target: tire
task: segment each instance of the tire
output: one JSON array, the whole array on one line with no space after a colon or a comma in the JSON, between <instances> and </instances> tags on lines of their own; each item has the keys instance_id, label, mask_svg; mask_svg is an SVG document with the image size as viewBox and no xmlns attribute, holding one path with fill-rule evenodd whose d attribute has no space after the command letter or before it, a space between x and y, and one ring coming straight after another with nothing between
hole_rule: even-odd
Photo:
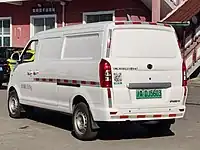
<instances>
[{"instance_id":1,"label":"tire","mask_svg":"<svg viewBox=\"0 0 200 150\"><path fill-rule=\"evenodd\" d=\"M10 92L8 98L8 108L9 116L12 118L21 118L21 113L22 109L21 105L19 101L18 94L17 96L16 90L15 92L14 90Z\"/></svg>"},{"instance_id":2,"label":"tire","mask_svg":"<svg viewBox=\"0 0 200 150\"><path fill-rule=\"evenodd\" d=\"M91 121L92 121L90 112L86 104L82 102L78 104L75 107L72 118L73 130L73 132L78 139L83 141L94 140L96 137L98 132L97 131L93 131L91 127ZM84 124L85 127L83 127ZM82 127L81 125L82 124Z\"/></svg>"}]
</instances>

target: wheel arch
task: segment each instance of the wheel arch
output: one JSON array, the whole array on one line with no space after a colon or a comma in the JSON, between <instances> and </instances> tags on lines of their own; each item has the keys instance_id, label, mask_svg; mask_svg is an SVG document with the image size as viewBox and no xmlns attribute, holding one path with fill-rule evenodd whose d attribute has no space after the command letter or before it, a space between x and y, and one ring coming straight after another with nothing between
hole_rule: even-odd
<instances>
[{"instance_id":1,"label":"wheel arch","mask_svg":"<svg viewBox=\"0 0 200 150\"><path fill-rule=\"evenodd\" d=\"M92 129L99 129L99 127L96 122L95 122L93 118L92 111L91 111L89 103L88 103L86 98L83 96L79 94L78 94L72 98L71 106L71 110L73 114L73 111L76 105L80 103L81 102L85 103L87 106L91 116L91 121Z\"/></svg>"},{"instance_id":2,"label":"wheel arch","mask_svg":"<svg viewBox=\"0 0 200 150\"><path fill-rule=\"evenodd\" d=\"M15 91L17 94L19 98L19 101L21 96L18 88L14 86L10 86L9 88L8 86L7 93L7 98L9 97L9 93L12 91Z\"/></svg>"},{"instance_id":3,"label":"wheel arch","mask_svg":"<svg viewBox=\"0 0 200 150\"><path fill-rule=\"evenodd\" d=\"M10 93L12 91L16 91L17 93L16 89L12 86L8 89L8 93Z\"/></svg>"},{"instance_id":4,"label":"wheel arch","mask_svg":"<svg viewBox=\"0 0 200 150\"><path fill-rule=\"evenodd\" d=\"M82 102L86 104L89 110L90 110L90 107L85 97L79 94L75 96L74 96L71 103L71 110L73 113L74 108L78 103Z\"/></svg>"}]
</instances>

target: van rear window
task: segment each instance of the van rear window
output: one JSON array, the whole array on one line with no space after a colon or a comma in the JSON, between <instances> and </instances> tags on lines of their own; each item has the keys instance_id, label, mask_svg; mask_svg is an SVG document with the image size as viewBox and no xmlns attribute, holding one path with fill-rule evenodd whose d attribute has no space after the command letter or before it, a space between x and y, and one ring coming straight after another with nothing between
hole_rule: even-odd
<instances>
[{"instance_id":1,"label":"van rear window","mask_svg":"<svg viewBox=\"0 0 200 150\"><path fill-rule=\"evenodd\" d=\"M113 32L112 40L111 49L112 56L116 57L143 58L162 58L160 57L167 58L171 58L176 57L180 50L177 41L176 36L172 31L168 30L148 29L138 28L140 29L115 29Z\"/></svg>"}]
</instances>

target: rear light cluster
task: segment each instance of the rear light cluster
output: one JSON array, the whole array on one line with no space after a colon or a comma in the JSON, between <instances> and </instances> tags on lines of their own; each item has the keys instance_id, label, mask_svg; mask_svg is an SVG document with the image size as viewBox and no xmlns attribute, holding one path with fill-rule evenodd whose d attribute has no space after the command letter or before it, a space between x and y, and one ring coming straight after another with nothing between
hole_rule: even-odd
<instances>
[{"instance_id":1,"label":"rear light cluster","mask_svg":"<svg viewBox=\"0 0 200 150\"><path fill-rule=\"evenodd\" d=\"M187 90L188 92L187 87L187 77L186 70L187 70L186 66L185 61L183 61L182 66L182 85L184 88L184 96L183 105L185 105L187 97Z\"/></svg>"},{"instance_id":2,"label":"rear light cluster","mask_svg":"<svg viewBox=\"0 0 200 150\"><path fill-rule=\"evenodd\" d=\"M186 67L185 61L183 61L182 66L182 86L187 86L187 80Z\"/></svg>"},{"instance_id":3,"label":"rear light cluster","mask_svg":"<svg viewBox=\"0 0 200 150\"><path fill-rule=\"evenodd\" d=\"M184 56L183 55L182 69L182 86L187 86L187 72L186 74L187 70L186 65L184 60ZM181 49L181 42L179 40L177 41L180 49Z\"/></svg>"},{"instance_id":4,"label":"rear light cluster","mask_svg":"<svg viewBox=\"0 0 200 150\"><path fill-rule=\"evenodd\" d=\"M100 86L106 88L111 88L112 86L112 77L111 66L110 64L107 60L103 59L102 59L99 65L99 72L100 82ZM110 53L111 44L112 36L112 30L109 30L109 32L107 42L107 52L106 57L109 57Z\"/></svg>"},{"instance_id":5,"label":"rear light cluster","mask_svg":"<svg viewBox=\"0 0 200 150\"><path fill-rule=\"evenodd\" d=\"M100 83L101 87L110 88L112 87L112 77L111 66L109 62L103 59L102 59L99 65L99 71Z\"/></svg>"}]
</instances>

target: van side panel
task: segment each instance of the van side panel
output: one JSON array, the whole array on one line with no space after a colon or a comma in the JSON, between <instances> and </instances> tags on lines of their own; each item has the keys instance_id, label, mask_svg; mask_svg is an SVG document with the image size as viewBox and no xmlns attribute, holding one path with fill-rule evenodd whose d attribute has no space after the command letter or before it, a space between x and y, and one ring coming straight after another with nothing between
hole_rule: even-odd
<instances>
[{"instance_id":1,"label":"van side panel","mask_svg":"<svg viewBox=\"0 0 200 150\"><path fill-rule=\"evenodd\" d=\"M72 113L72 108L73 98L77 95L84 97L88 103L91 110L94 105L103 105L104 102L101 99L101 90L99 87L99 75L98 70L99 70L98 66L101 58L102 44L103 37L104 33L99 31L93 31L91 32L71 34L67 34L63 37L65 38L64 43L62 54L62 60L56 65L60 66L56 69L57 71L58 78L61 79L61 83L57 85L57 93L58 103L60 110L67 112Z\"/></svg>"},{"instance_id":2,"label":"van side panel","mask_svg":"<svg viewBox=\"0 0 200 150\"><path fill-rule=\"evenodd\" d=\"M58 104L56 94L56 82L53 82L57 77L56 71L57 67L57 61L59 61L60 60L61 52L63 41L62 37L58 35L58 36L55 37L55 33L53 37L49 35L44 38L39 39L40 47L36 53L38 53L38 59L35 61L34 68L32 67L28 68L34 72L35 73L31 76L32 78L31 86L32 88L31 95L33 96L32 100L36 102L41 106L47 108L51 107L52 108L56 109L56 108ZM29 63L28 63L24 65L29 65Z\"/></svg>"}]
</instances>

